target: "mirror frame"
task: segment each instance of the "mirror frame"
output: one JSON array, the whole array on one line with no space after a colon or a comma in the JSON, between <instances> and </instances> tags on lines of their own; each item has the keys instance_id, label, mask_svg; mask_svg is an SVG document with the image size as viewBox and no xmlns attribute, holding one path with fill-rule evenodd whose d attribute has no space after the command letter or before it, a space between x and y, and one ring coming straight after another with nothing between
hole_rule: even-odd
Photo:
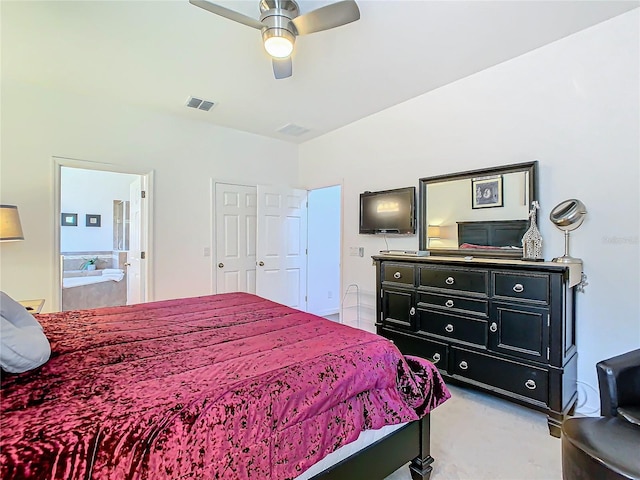
<instances>
[{"instance_id":1,"label":"mirror frame","mask_svg":"<svg viewBox=\"0 0 640 480\"><path fill-rule=\"evenodd\" d=\"M429 251L432 255L449 256L466 256L512 258L522 258L522 249L515 250L491 249L437 249L428 247L427 230L427 187L431 184L484 176L502 175L510 173L523 172L529 172L529 203L538 200L538 182L537 177L538 161L536 161L500 166L489 168L423 178L419 179L419 209L418 224L419 250Z\"/></svg>"}]
</instances>

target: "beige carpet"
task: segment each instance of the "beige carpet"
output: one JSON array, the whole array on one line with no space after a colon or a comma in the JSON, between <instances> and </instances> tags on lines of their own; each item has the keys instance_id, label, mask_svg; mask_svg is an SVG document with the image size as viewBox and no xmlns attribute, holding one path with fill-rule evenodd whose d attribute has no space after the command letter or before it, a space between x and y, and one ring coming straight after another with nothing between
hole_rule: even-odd
<instances>
[{"instance_id":1,"label":"beige carpet","mask_svg":"<svg viewBox=\"0 0 640 480\"><path fill-rule=\"evenodd\" d=\"M435 460L431 480L561 480L561 439L549 436L545 414L474 390L450 386L452 398L435 410L431 416L431 454ZM411 480L408 465L391 474L386 480Z\"/></svg>"}]
</instances>

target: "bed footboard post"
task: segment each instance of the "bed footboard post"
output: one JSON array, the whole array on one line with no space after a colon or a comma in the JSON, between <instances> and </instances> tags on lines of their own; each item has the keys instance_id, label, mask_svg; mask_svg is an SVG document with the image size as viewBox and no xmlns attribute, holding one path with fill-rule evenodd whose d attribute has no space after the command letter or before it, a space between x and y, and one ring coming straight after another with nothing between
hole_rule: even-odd
<instances>
[{"instance_id":1,"label":"bed footboard post","mask_svg":"<svg viewBox=\"0 0 640 480\"><path fill-rule=\"evenodd\" d=\"M412 480L429 480L433 468L431 466L434 460L430 453L430 415L428 414L420 420L419 445L419 455L413 459L409 467L410 469Z\"/></svg>"}]
</instances>

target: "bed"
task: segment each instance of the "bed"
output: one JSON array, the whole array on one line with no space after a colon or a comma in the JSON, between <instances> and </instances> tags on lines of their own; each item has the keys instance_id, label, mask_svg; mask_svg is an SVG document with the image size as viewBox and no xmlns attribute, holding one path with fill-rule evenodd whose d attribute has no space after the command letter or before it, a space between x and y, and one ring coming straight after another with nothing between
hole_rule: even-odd
<instances>
[{"instance_id":1,"label":"bed","mask_svg":"<svg viewBox=\"0 0 640 480\"><path fill-rule=\"evenodd\" d=\"M409 461L413 478L429 478L432 460L429 451L429 412L450 397L437 369L429 362L416 357L403 357L392 343L380 336L345 326L243 292L163 301L137 305L37 315L51 344L51 359L41 367L23 374L2 374L0 476L5 479L294 479L332 452L355 440L364 431L395 424L405 424L392 434L314 477L325 479L381 478Z\"/></svg>"}]
</instances>

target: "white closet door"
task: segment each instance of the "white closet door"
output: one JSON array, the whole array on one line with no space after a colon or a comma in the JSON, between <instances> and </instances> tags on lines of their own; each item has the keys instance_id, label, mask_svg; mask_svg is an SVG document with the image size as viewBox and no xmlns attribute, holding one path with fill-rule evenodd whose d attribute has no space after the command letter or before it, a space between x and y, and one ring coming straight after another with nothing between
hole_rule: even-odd
<instances>
[{"instance_id":1,"label":"white closet door","mask_svg":"<svg viewBox=\"0 0 640 480\"><path fill-rule=\"evenodd\" d=\"M256 187L230 184L215 183L215 200L216 212L215 227L216 263L214 267L216 271L216 293L223 293L239 291L256 293L256 220L257 210Z\"/></svg>"},{"instance_id":2,"label":"white closet door","mask_svg":"<svg viewBox=\"0 0 640 480\"><path fill-rule=\"evenodd\" d=\"M307 220L307 191L285 187L258 186L257 269L256 294L301 310L306 310Z\"/></svg>"}]
</instances>

